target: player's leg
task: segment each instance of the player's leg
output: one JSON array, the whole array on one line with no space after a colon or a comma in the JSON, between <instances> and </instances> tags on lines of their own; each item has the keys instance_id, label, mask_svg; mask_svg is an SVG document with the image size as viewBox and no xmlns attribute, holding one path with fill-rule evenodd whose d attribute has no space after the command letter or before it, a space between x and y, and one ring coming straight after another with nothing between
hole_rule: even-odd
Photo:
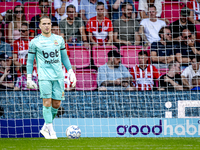
<instances>
[{"instance_id":1,"label":"player's leg","mask_svg":"<svg viewBox=\"0 0 200 150\"><path fill-rule=\"evenodd\" d=\"M55 80L57 81L52 81L52 108L51 106L52 120L53 120L57 114L58 110L59 106L60 108L61 100L62 100L66 99L64 97L64 80ZM51 135L51 138L57 138L56 135Z\"/></svg>"},{"instance_id":2,"label":"player's leg","mask_svg":"<svg viewBox=\"0 0 200 150\"><path fill-rule=\"evenodd\" d=\"M51 110L52 114L52 121L54 119L57 114L58 110L58 108L59 108L61 104L61 100L54 100L53 98L52 102L52 106Z\"/></svg>"},{"instance_id":3,"label":"player's leg","mask_svg":"<svg viewBox=\"0 0 200 150\"><path fill-rule=\"evenodd\" d=\"M57 114L58 110L58 108L59 108L61 104L61 100L64 100L65 99L64 94L64 80L55 80L57 81L53 81L52 94L52 110L51 108L52 112L52 116L53 118L51 119L54 119Z\"/></svg>"},{"instance_id":4,"label":"player's leg","mask_svg":"<svg viewBox=\"0 0 200 150\"><path fill-rule=\"evenodd\" d=\"M51 137L49 133L52 128L51 129L52 123L52 115L51 110L52 98L51 100L52 94L52 85L51 81L39 81L40 95L40 96L43 100L43 117L45 121L45 122L41 130L40 131L41 134L47 139L51 139Z\"/></svg>"}]
</instances>

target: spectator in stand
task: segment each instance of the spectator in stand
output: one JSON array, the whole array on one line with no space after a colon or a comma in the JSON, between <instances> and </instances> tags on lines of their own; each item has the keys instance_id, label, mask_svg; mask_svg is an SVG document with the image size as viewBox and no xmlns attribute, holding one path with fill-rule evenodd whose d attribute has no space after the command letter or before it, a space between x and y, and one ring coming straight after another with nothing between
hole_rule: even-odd
<instances>
[{"instance_id":1,"label":"spectator in stand","mask_svg":"<svg viewBox=\"0 0 200 150\"><path fill-rule=\"evenodd\" d=\"M184 69L181 75L184 87L186 87L188 89L192 89L193 87L193 85L192 80L194 76L199 76L200 74L200 66L199 68L200 62L200 57L199 55L197 56L190 56L191 64L192 65L190 65Z\"/></svg>"},{"instance_id":2,"label":"spectator in stand","mask_svg":"<svg viewBox=\"0 0 200 150\"><path fill-rule=\"evenodd\" d=\"M115 20L113 26L114 30L113 37L114 45L115 45L119 48L120 46L129 45L139 45L140 43L139 26L139 24L137 20L135 20L131 19L132 12L133 8L132 4L128 2L124 2L122 5L122 17L117 20Z\"/></svg>"},{"instance_id":3,"label":"spectator in stand","mask_svg":"<svg viewBox=\"0 0 200 150\"><path fill-rule=\"evenodd\" d=\"M112 17L112 21L118 20L122 15L123 9L122 11L123 6L125 3L129 3L132 7L133 8L129 9L129 11L131 15L131 17L129 18L135 19L135 15L136 11L133 3L133 0L109 0L109 3L111 7Z\"/></svg>"},{"instance_id":4,"label":"spectator in stand","mask_svg":"<svg viewBox=\"0 0 200 150\"><path fill-rule=\"evenodd\" d=\"M89 47L89 42L88 44L87 39L85 31L85 27L83 21L82 22L81 18L75 17L75 7L74 5L70 5L68 6L67 7L67 13L68 17L60 22L59 24L60 30L61 28L61 33L60 35L65 39L69 46L74 46L72 45L80 46L84 45L85 47Z\"/></svg>"},{"instance_id":5,"label":"spectator in stand","mask_svg":"<svg viewBox=\"0 0 200 150\"><path fill-rule=\"evenodd\" d=\"M174 61L175 57L174 51L174 47L172 42L171 33L170 29L167 27L162 27L159 32L159 35L161 39L159 42L153 42L151 45L151 59L154 66L159 69L164 68L168 68L168 64L173 61Z\"/></svg>"},{"instance_id":6,"label":"spectator in stand","mask_svg":"<svg viewBox=\"0 0 200 150\"><path fill-rule=\"evenodd\" d=\"M2 30L0 30L0 51L0 55L5 53L9 58L9 65L13 64L12 63L12 60L11 59L13 58L12 49L11 51L11 46L7 43L5 43L5 42L1 40L2 38Z\"/></svg>"},{"instance_id":7,"label":"spectator in stand","mask_svg":"<svg viewBox=\"0 0 200 150\"><path fill-rule=\"evenodd\" d=\"M16 81L16 77L13 71L14 70L10 68L12 67L9 65L9 57L4 53L3 52L0 56L0 90L10 90L14 88L14 82Z\"/></svg>"},{"instance_id":8,"label":"spectator in stand","mask_svg":"<svg viewBox=\"0 0 200 150\"><path fill-rule=\"evenodd\" d=\"M26 65L22 65L21 69L22 75L19 77L17 77L17 81L15 85L14 90L38 90L36 89L28 89L27 86L27 76ZM32 76L32 80L37 84L38 87L38 77L36 76Z\"/></svg>"},{"instance_id":9,"label":"spectator in stand","mask_svg":"<svg viewBox=\"0 0 200 150\"><path fill-rule=\"evenodd\" d=\"M179 19L176 21L170 24L169 28L171 29L173 41L175 41L180 42L182 38L181 37L182 31L185 29L189 29L192 33L193 34L195 33L196 29L195 25L190 21L189 21L190 9L186 8L188 7L183 7L181 10L180 15L180 19Z\"/></svg>"},{"instance_id":10,"label":"spectator in stand","mask_svg":"<svg viewBox=\"0 0 200 150\"><path fill-rule=\"evenodd\" d=\"M12 43L16 40L19 39L21 34L19 30L21 29L21 24L24 22L26 22L26 16L24 14L24 9L21 5L17 5L16 7L15 5L14 12L14 16L13 14L14 19L13 17L14 20L9 23L8 28L8 38L10 43Z\"/></svg>"},{"instance_id":11,"label":"spectator in stand","mask_svg":"<svg viewBox=\"0 0 200 150\"><path fill-rule=\"evenodd\" d=\"M161 17L162 9L162 2L164 2L164 0L139 0L139 4L138 8L141 20L142 19L149 18L148 12L148 8L150 5L154 5L156 8L157 12L156 17Z\"/></svg>"},{"instance_id":12,"label":"spectator in stand","mask_svg":"<svg viewBox=\"0 0 200 150\"><path fill-rule=\"evenodd\" d=\"M188 66L191 60L190 61L190 56L200 55L200 43L196 42L195 35L190 32L190 30L186 29L185 28L182 32L182 39L183 39L181 43L180 44L176 46L175 52L176 54L176 58L179 63L181 63L182 68L181 68L182 70Z\"/></svg>"},{"instance_id":13,"label":"spectator in stand","mask_svg":"<svg viewBox=\"0 0 200 150\"><path fill-rule=\"evenodd\" d=\"M157 17L166 22L166 24L169 24L170 23L168 19L164 18L159 18L161 17L162 11L162 2L164 2L164 0L139 0L139 5L138 9L139 11L138 18L142 19L141 20L146 18L150 18L148 11L149 6L153 5L155 6L157 11L156 16Z\"/></svg>"},{"instance_id":14,"label":"spectator in stand","mask_svg":"<svg viewBox=\"0 0 200 150\"><path fill-rule=\"evenodd\" d=\"M131 90L135 89L130 87L130 83L132 79L132 77L128 70L125 66L120 63L120 59L121 55L116 51L114 50L110 50L112 51L108 52L108 62L104 65L99 67L98 70L97 82L100 91L103 90Z\"/></svg>"},{"instance_id":15,"label":"spectator in stand","mask_svg":"<svg viewBox=\"0 0 200 150\"><path fill-rule=\"evenodd\" d=\"M14 41L13 46L13 61L15 66L15 70L19 73L19 69L22 65L23 64L25 65L26 64L26 60L25 58L28 53L29 47L30 38L29 37L29 30L28 23L22 23L21 28L19 31L21 32L21 38L17 40Z\"/></svg>"},{"instance_id":16,"label":"spectator in stand","mask_svg":"<svg viewBox=\"0 0 200 150\"><path fill-rule=\"evenodd\" d=\"M155 66L151 65L148 64L148 58L149 60L148 53L145 51L140 51L138 54L138 58L139 64L131 68L130 72L133 78L132 86L136 88L136 90L140 91L147 90L153 90L154 85L154 80L158 80L160 76L160 74Z\"/></svg>"},{"instance_id":17,"label":"spectator in stand","mask_svg":"<svg viewBox=\"0 0 200 150\"><path fill-rule=\"evenodd\" d=\"M200 76L198 74L196 77L195 75L192 79L193 88L190 90L198 90L199 92L200 88Z\"/></svg>"},{"instance_id":18,"label":"spectator in stand","mask_svg":"<svg viewBox=\"0 0 200 150\"><path fill-rule=\"evenodd\" d=\"M44 15L44 16L48 16L52 19L51 20L52 25L57 25L58 27L58 22L56 18L56 16L55 18L52 14L48 14L48 10L51 9L49 4L48 0L39 0L39 9L41 10L41 14L39 14L33 17L32 18L30 22L30 36L33 37L39 34L41 34L41 31L39 27L39 21L40 17Z\"/></svg>"},{"instance_id":19,"label":"spectator in stand","mask_svg":"<svg viewBox=\"0 0 200 150\"><path fill-rule=\"evenodd\" d=\"M65 20L63 19L67 18L67 13L66 15L67 7L67 6L72 5L76 6L75 7L75 11L74 14L77 18L78 14L78 0L54 0L54 6L55 12L56 10L55 16L60 23L61 20Z\"/></svg>"},{"instance_id":20,"label":"spectator in stand","mask_svg":"<svg viewBox=\"0 0 200 150\"><path fill-rule=\"evenodd\" d=\"M182 82L180 74L180 64L177 62L173 63L173 62L169 64L168 69L169 69L168 73L161 76L160 79L159 86L159 90L183 90Z\"/></svg>"},{"instance_id":21,"label":"spectator in stand","mask_svg":"<svg viewBox=\"0 0 200 150\"><path fill-rule=\"evenodd\" d=\"M194 24L199 24L200 22L200 2L199 4L200 1L198 0L188 0L187 3L188 1L187 5L188 7L191 11L190 10L190 15L189 20Z\"/></svg>"},{"instance_id":22,"label":"spectator in stand","mask_svg":"<svg viewBox=\"0 0 200 150\"><path fill-rule=\"evenodd\" d=\"M96 7L97 15L89 20L87 24L86 28L89 34L89 39L92 45L95 46L100 46L104 45L109 46L107 45L112 45L113 41L113 29L111 20L107 18L104 16L104 12L105 8L104 7L104 3L100 2L98 2Z\"/></svg>"},{"instance_id":23,"label":"spectator in stand","mask_svg":"<svg viewBox=\"0 0 200 150\"><path fill-rule=\"evenodd\" d=\"M143 19L140 24L141 25L139 31L139 32L141 35L144 42L144 46L150 46L151 44L151 43L155 42L160 41L160 38L158 32L159 34L160 29L164 26L166 26L166 23L163 21L159 19L157 19L156 14L157 14L156 7L154 5L150 5L148 11L149 9L148 16L149 14L149 18Z\"/></svg>"},{"instance_id":24,"label":"spectator in stand","mask_svg":"<svg viewBox=\"0 0 200 150\"><path fill-rule=\"evenodd\" d=\"M108 19L109 17L108 11L108 7L106 1L107 0L81 0L81 3L79 7L80 7L79 10L80 10L79 12L82 19L85 23L86 25L87 23L87 21L92 18L96 16L97 14L97 8L96 10L97 5L99 2L104 3L104 17L105 15Z\"/></svg>"},{"instance_id":25,"label":"spectator in stand","mask_svg":"<svg viewBox=\"0 0 200 150\"><path fill-rule=\"evenodd\" d=\"M57 35L61 35L59 26L57 25L52 25L51 31L52 33Z\"/></svg>"}]
</instances>

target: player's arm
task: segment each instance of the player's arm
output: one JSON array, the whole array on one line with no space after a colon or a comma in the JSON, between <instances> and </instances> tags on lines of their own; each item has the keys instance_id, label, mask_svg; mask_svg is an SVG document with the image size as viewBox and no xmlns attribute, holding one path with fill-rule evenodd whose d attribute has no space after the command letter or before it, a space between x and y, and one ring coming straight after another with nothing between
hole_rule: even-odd
<instances>
[{"instance_id":1,"label":"player's arm","mask_svg":"<svg viewBox=\"0 0 200 150\"><path fill-rule=\"evenodd\" d=\"M33 65L36 52L36 49L32 40L29 45L29 49L27 63L27 88L33 89L37 89L38 88L36 83L32 80L32 77Z\"/></svg>"},{"instance_id":2,"label":"player's arm","mask_svg":"<svg viewBox=\"0 0 200 150\"><path fill-rule=\"evenodd\" d=\"M76 77L72 69L71 62L70 64L69 58L67 54L67 52L65 46L64 40L62 37L62 42L60 51L61 55L61 60L63 64L64 65L68 72L70 77L70 81L73 82L72 85L74 88L76 84Z\"/></svg>"}]
</instances>

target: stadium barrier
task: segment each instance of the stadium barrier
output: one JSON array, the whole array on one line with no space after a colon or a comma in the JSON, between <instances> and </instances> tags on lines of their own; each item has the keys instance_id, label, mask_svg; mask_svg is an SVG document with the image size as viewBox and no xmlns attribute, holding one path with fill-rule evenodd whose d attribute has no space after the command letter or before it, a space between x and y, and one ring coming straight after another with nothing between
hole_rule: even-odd
<instances>
[{"instance_id":1,"label":"stadium barrier","mask_svg":"<svg viewBox=\"0 0 200 150\"><path fill-rule=\"evenodd\" d=\"M58 137L65 137L65 131L69 125L78 125L81 129L82 133L82 137L160 137L198 137L200 134L200 127L199 112L200 103L199 98L200 94L196 91L180 91L176 92L164 91L160 92L156 91L130 92L112 91L103 92L93 91L71 91L65 93L66 100L62 102L63 111L59 113L62 114L55 119L54 126ZM6 92L0 91L0 105L4 113L1 113L0 125L1 125L0 137L40 137L39 130L42 126L44 122L42 118L42 101L39 97L39 92L35 91L8 91Z\"/></svg>"}]
</instances>

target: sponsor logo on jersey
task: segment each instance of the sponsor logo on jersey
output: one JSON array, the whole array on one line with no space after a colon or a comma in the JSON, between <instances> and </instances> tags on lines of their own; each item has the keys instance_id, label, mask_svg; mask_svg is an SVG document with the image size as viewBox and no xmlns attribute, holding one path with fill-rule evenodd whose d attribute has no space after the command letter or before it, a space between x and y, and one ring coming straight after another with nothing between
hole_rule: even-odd
<instances>
[{"instance_id":1,"label":"sponsor logo on jersey","mask_svg":"<svg viewBox=\"0 0 200 150\"><path fill-rule=\"evenodd\" d=\"M58 45L58 43L56 39L54 42L55 45Z\"/></svg>"},{"instance_id":2,"label":"sponsor logo on jersey","mask_svg":"<svg viewBox=\"0 0 200 150\"><path fill-rule=\"evenodd\" d=\"M59 56L59 52L56 48L55 51L51 52L47 52L43 51L42 52L44 58L47 59L50 57L51 58L55 58ZM49 60L45 60L45 63L48 64L59 63L59 59L53 59Z\"/></svg>"}]
</instances>

